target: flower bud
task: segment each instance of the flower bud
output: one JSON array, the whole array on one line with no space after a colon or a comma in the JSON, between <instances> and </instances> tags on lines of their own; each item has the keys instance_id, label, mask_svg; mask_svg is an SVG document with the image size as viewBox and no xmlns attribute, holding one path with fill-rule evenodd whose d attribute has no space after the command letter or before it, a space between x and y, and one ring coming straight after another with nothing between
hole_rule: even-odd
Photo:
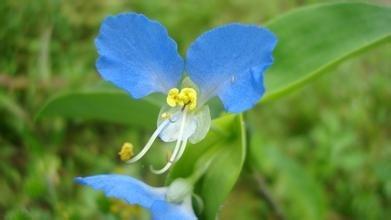
<instances>
[{"instance_id":1,"label":"flower bud","mask_svg":"<svg viewBox=\"0 0 391 220\"><path fill-rule=\"evenodd\" d=\"M192 184L187 180L182 178L178 178L180 179L176 179L168 188L168 190L166 194L166 200L170 202L176 203L180 203L184 201L185 198L191 195L193 188Z\"/></svg>"}]
</instances>

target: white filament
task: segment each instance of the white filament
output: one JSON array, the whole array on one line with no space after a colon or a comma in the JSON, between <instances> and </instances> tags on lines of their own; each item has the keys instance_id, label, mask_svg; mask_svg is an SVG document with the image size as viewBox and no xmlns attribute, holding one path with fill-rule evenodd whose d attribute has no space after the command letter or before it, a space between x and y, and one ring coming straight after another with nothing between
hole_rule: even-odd
<instances>
[{"instance_id":1,"label":"white filament","mask_svg":"<svg viewBox=\"0 0 391 220\"><path fill-rule=\"evenodd\" d=\"M187 143L188 139L185 139L182 143L182 145L181 145L179 153L175 160L175 162L179 160L182 156L185 150Z\"/></svg>"},{"instance_id":2,"label":"white filament","mask_svg":"<svg viewBox=\"0 0 391 220\"><path fill-rule=\"evenodd\" d=\"M143 157L149 150L154 142L158 136L167 125L168 125L169 121L170 120L166 120L162 122L155 131L150 138L147 143L141 151L137 155L130 159L131 160L125 161L128 163L133 163L137 161Z\"/></svg>"},{"instance_id":3,"label":"white filament","mask_svg":"<svg viewBox=\"0 0 391 220\"><path fill-rule=\"evenodd\" d=\"M184 130L186 123L186 118L187 116L186 111L184 111L180 127L179 133L175 147L173 152L169 160L163 168L159 170L154 170L156 169L151 168L151 171L156 174L161 174L165 172L172 166L174 162L178 160L180 158L177 156L181 156L182 155L187 143L187 139L183 140Z\"/></svg>"}]
</instances>

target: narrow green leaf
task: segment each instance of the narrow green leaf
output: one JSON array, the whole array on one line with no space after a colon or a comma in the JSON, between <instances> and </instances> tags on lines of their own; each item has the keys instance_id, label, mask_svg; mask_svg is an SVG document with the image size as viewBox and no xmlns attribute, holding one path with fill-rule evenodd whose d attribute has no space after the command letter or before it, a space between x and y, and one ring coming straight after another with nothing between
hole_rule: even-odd
<instances>
[{"instance_id":1,"label":"narrow green leaf","mask_svg":"<svg viewBox=\"0 0 391 220\"><path fill-rule=\"evenodd\" d=\"M234 136L221 143L222 150L219 153L210 166L203 180L201 191L201 195L205 203L205 209L204 213L205 219L209 219L211 220L215 219L222 204L234 186L238 179L242 169L245 158L246 148L245 132L242 117L236 117L234 124Z\"/></svg>"},{"instance_id":2,"label":"narrow green leaf","mask_svg":"<svg viewBox=\"0 0 391 220\"><path fill-rule=\"evenodd\" d=\"M36 120L46 117L61 116L65 118L80 119L88 120L91 119L95 119L117 123L137 126L150 129L156 127L156 117L158 116L159 108L153 101L137 100L132 99L129 95L117 89L101 88L97 89L93 89L80 91L68 92L57 96L48 101L37 114Z\"/></svg>"},{"instance_id":3,"label":"narrow green leaf","mask_svg":"<svg viewBox=\"0 0 391 220\"><path fill-rule=\"evenodd\" d=\"M243 121L241 116L235 116L229 115L220 118L213 121L213 128L206 138L198 144L189 146L184 156L175 166L169 175L168 180L170 182L179 177L186 177L191 174L197 160L205 153L213 149L219 153L213 159L203 178L196 186L195 190L202 198L204 202L204 209L202 213L203 219L215 219L221 205L232 189L238 178L242 168L245 158L246 144Z\"/></svg>"},{"instance_id":4,"label":"narrow green leaf","mask_svg":"<svg viewBox=\"0 0 391 220\"><path fill-rule=\"evenodd\" d=\"M275 99L301 87L311 80L316 78L325 72L332 72L328 70L337 64L357 53L370 48L376 45L390 40L391 32L391 7L385 7L362 3L336 3L332 4L323 4L307 7L293 11L270 21L267 25L277 36L278 42L274 55L275 61L271 68L266 74L265 84L267 92L262 100L264 102Z\"/></svg>"}]
</instances>

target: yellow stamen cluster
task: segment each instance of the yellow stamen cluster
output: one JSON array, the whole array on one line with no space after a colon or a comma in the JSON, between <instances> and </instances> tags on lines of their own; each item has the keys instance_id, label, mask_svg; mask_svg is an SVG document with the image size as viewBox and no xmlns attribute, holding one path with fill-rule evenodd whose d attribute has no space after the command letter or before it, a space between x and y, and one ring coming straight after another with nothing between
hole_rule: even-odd
<instances>
[{"instance_id":1,"label":"yellow stamen cluster","mask_svg":"<svg viewBox=\"0 0 391 220\"><path fill-rule=\"evenodd\" d=\"M126 161L130 159L134 154L133 148L134 148L132 144L127 142L125 142L122 146L120 152L117 154L119 155L121 160L124 161Z\"/></svg>"},{"instance_id":2,"label":"yellow stamen cluster","mask_svg":"<svg viewBox=\"0 0 391 220\"><path fill-rule=\"evenodd\" d=\"M192 110L196 108L197 104L197 93L195 89L191 88L184 88L180 91L176 88L172 88L168 93L167 99L166 100L168 105L172 107L181 106L187 106L189 110Z\"/></svg>"}]
</instances>

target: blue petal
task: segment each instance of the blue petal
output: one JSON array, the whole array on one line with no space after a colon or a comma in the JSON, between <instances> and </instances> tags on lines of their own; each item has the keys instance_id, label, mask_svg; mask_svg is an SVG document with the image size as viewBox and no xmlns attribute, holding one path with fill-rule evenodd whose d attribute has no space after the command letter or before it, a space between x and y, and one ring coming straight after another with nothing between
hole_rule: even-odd
<instances>
[{"instance_id":1,"label":"blue petal","mask_svg":"<svg viewBox=\"0 0 391 220\"><path fill-rule=\"evenodd\" d=\"M192 220L197 219L191 207L187 208L186 204L171 204L165 200L165 190L154 188L138 180L128 176L110 174L112 175L101 175L86 177L77 177L75 181L81 184L87 185L97 190L103 191L108 197L112 197L123 200L130 204L136 204L150 210L153 220L164 220L168 219L173 220Z\"/></svg>"},{"instance_id":2,"label":"blue petal","mask_svg":"<svg viewBox=\"0 0 391 220\"><path fill-rule=\"evenodd\" d=\"M184 62L177 51L177 45L168 35L167 31L160 23L150 20L142 14L126 13L114 16L110 16L105 19L101 26L99 34L95 41L99 56L96 66L101 76L106 80L127 91L135 98L140 98L154 92L166 92L170 89L176 86L181 77L184 67Z\"/></svg>"},{"instance_id":3,"label":"blue petal","mask_svg":"<svg viewBox=\"0 0 391 220\"><path fill-rule=\"evenodd\" d=\"M200 99L204 102L212 97L217 95L223 103L226 110L230 112L241 112L247 110L257 103L264 93L263 80L263 72L273 63L272 53L277 41L274 35L266 29L254 25L232 24L228 24L214 29L201 35L190 47L187 53L187 58L186 69L191 79L199 86L201 94Z\"/></svg>"},{"instance_id":4,"label":"blue petal","mask_svg":"<svg viewBox=\"0 0 391 220\"><path fill-rule=\"evenodd\" d=\"M185 206L180 206L182 205L168 203L164 201L156 201L151 208L152 218L154 220L168 220L166 219L173 220L196 220L197 218L192 210L188 210Z\"/></svg>"},{"instance_id":5,"label":"blue petal","mask_svg":"<svg viewBox=\"0 0 391 220\"><path fill-rule=\"evenodd\" d=\"M164 199L164 193L158 192L157 190L138 180L128 176L120 175L115 175L101 175L86 177L80 177L76 178L76 182L81 183L79 184L87 185L97 190L100 190L104 192L106 196L110 197L114 197L125 201L130 204L136 204L148 209L150 209L155 201Z\"/></svg>"}]
</instances>

